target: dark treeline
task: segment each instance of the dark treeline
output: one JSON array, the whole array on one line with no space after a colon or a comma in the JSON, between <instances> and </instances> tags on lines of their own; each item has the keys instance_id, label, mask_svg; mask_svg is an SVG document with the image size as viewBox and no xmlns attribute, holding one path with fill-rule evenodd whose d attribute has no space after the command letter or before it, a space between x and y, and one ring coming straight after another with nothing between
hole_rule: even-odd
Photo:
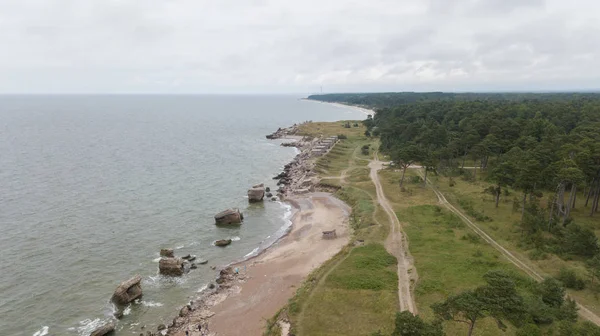
<instances>
[{"instance_id":1,"label":"dark treeline","mask_svg":"<svg viewBox=\"0 0 600 336\"><path fill-rule=\"evenodd\" d=\"M600 94L596 93L500 93L458 93L436 92L426 92L422 93L412 92L389 92L387 93L347 93L316 95L310 95L307 99L329 102L344 103L354 105L368 106L374 108L388 107L421 102L436 101L524 101L530 100L561 101L586 99L593 100L600 99Z\"/></svg>"},{"instance_id":2,"label":"dark treeline","mask_svg":"<svg viewBox=\"0 0 600 336\"><path fill-rule=\"evenodd\" d=\"M584 205L590 208L590 216L597 212L600 193L600 99L581 98L560 100L488 101L435 101L402 105L378 109L374 118L365 122L370 131L379 135L381 140L381 150L389 154L396 163L405 169L411 164L418 162L429 171L436 172L457 167L464 168L467 159L476 164L467 171L476 178L478 169L485 169L489 180L494 182L496 186L487 191L496 195L496 203L505 188L522 191L522 210L524 218L528 199L532 200L542 192L547 191L554 193L548 215L548 227L558 222L564 226L568 225L571 209L576 206L577 191L584 191Z\"/></svg>"}]
</instances>

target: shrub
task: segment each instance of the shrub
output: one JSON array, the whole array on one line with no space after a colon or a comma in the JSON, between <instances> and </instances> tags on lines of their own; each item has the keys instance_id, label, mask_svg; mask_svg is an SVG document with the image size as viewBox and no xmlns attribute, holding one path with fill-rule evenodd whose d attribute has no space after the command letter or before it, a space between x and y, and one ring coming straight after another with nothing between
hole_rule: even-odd
<instances>
[{"instance_id":1,"label":"shrub","mask_svg":"<svg viewBox=\"0 0 600 336\"><path fill-rule=\"evenodd\" d=\"M537 325L533 324L528 324L523 327L517 330L516 335L517 336L541 336L542 334L541 330L540 329Z\"/></svg>"},{"instance_id":2,"label":"shrub","mask_svg":"<svg viewBox=\"0 0 600 336\"><path fill-rule=\"evenodd\" d=\"M578 277L573 270L565 268L561 268L561 269L557 277L558 281L559 279L565 287L577 290L581 290L585 288L585 284L584 280Z\"/></svg>"},{"instance_id":3,"label":"shrub","mask_svg":"<svg viewBox=\"0 0 600 336\"><path fill-rule=\"evenodd\" d=\"M470 200L462 199L458 199L458 202L461 207L467 212L467 214L474 218L478 221L483 221L481 222L490 221L490 223L493 219L478 211L474 209L473 204Z\"/></svg>"},{"instance_id":4,"label":"shrub","mask_svg":"<svg viewBox=\"0 0 600 336\"><path fill-rule=\"evenodd\" d=\"M430 324L425 322L418 316L414 315L408 311L404 311L396 314L395 329L391 336L440 336L444 335L442 326L439 320Z\"/></svg>"},{"instance_id":5,"label":"shrub","mask_svg":"<svg viewBox=\"0 0 600 336\"><path fill-rule=\"evenodd\" d=\"M347 139L347 136L343 134L339 134L337 135L338 139L342 140L343 139Z\"/></svg>"},{"instance_id":6,"label":"shrub","mask_svg":"<svg viewBox=\"0 0 600 336\"><path fill-rule=\"evenodd\" d=\"M545 278L539 285L538 290L543 302L548 305L552 307L559 307L564 303L565 289L562 283L552 278Z\"/></svg>"},{"instance_id":7,"label":"shrub","mask_svg":"<svg viewBox=\"0 0 600 336\"><path fill-rule=\"evenodd\" d=\"M566 252L585 257L592 257L599 252L600 249L598 244L598 240L595 234L592 230L585 228L573 223L568 226L564 234L563 247Z\"/></svg>"},{"instance_id":8,"label":"shrub","mask_svg":"<svg viewBox=\"0 0 600 336\"><path fill-rule=\"evenodd\" d=\"M467 234L462 236L461 239L464 240L468 241L475 244L479 244L481 240L481 239L477 234L471 233L467 233Z\"/></svg>"},{"instance_id":9,"label":"shrub","mask_svg":"<svg viewBox=\"0 0 600 336\"><path fill-rule=\"evenodd\" d=\"M418 184L423 182L423 179L419 176L412 176L411 178L410 176L409 182L414 184Z\"/></svg>"},{"instance_id":10,"label":"shrub","mask_svg":"<svg viewBox=\"0 0 600 336\"><path fill-rule=\"evenodd\" d=\"M530 252L529 253L529 258L532 260L544 260L548 258L548 254L543 251L539 249L535 249Z\"/></svg>"}]
</instances>

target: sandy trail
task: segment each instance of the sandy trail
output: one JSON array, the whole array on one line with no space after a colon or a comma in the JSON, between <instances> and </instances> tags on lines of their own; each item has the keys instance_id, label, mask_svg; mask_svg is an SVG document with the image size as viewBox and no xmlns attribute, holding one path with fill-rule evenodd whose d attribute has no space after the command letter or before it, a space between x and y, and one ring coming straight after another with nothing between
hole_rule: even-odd
<instances>
[{"instance_id":1,"label":"sandy trail","mask_svg":"<svg viewBox=\"0 0 600 336\"><path fill-rule=\"evenodd\" d=\"M397 217L385 195L379 179L378 173L383 167L383 162L378 160L377 154L375 154L375 159L369 163L370 170L370 176L376 187L377 200L389 217L391 229L385 245L388 252L396 257L398 261L398 292L400 311L407 310L414 314L418 313L412 296L411 279L411 274L416 280L416 271L409 253L407 241L402 231L402 227Z\"/></svg>"},{"instance_id":2,"label":"sandy trail","mask_svg":"<svg viewBox=\"0 0 600 336\"><path fill-rule=\"evenodd\" d=\"M274 316L290 299L309 273L340 251L349 242L348 221L350 209L346 204L327 193L313 193L302 197L292 198L291 201L298 209L294 216L291 232L274 246L258 257L236 265L240 272L239 280L234 283L230 294L212 307L213 316L208 323L210 335L262 335L265 330L266 320ZM193 329L203 316L194 319L194 311L188 324L173 335L185 335L185 330L191 330L190 335L203 335ZM336 229L338 239L322 239L322 231ZM197 312L201 315L206 313Z\"/></svg>"},{"instance_id":3,"label":"sandy trail","mask_svg":"<svg viewBox=\"0 0 600 336\"><path fill-rule=\"evenodd\" d=\"M529 275L531 277L537 281L541 281L545 278L536 271L514 255L488 235L477 225L472 221L463 213L446 200L444 195L431 184L429 179L427 183L432 189L436 195L440 204L444 205L449 210L455 214L460 218L477 234L497 250L503 254L509 261ZM584 306L578 303L577 304L579 309L578 313L582 317L599 326L600 326L600 317L592 312ZM424 176L421 170L418 170L418 174L422 177Z\"/></svg>"}]
</instances>

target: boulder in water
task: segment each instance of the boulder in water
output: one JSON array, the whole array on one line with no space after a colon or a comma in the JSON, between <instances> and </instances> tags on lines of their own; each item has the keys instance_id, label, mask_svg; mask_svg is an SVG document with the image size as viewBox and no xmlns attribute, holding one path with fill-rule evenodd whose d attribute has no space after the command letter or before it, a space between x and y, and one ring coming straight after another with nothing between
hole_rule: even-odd
<instances>
[{"instance_id":1,"label":"boulder in water","mask_svg":"<svg viewBox=\"0 0 600 336\"><path fill-rule=\"evenodd\" d=\"M94 330L90 335L91 336L102 336L107 335L114 332L115 330L115 324L112 322L110 322Z\"/></svg>"},{"instance_id":2,"label":"boulder in water","mask_svg":"<svg viewBox=\"0 0 600 336\"><path fill-rule=\"evenodd\" d=\"M184 271L184 264L183 259L179 258L162 258L159 262L159 273L163 275L172 276L179 276L183 275Z\"/></svg>"},{"instance_id":3,"label":"boulder in water","mask_svg":"<svg viewBox=\"0 0 600 336\"><path fill-rule=\"evenodd\" d=\"M243 218L243 216L237 208L231 208L233 209L228 209L223 211L219 213L214 216L215 218L216 224L238 224L242 222Z\"/></svg>"},{"instance_id":4,"label":"boulder in water","mask_svg":"<svg viewBox=\"0 0 600 336\"><path fill-rule=\"evenodd\" d=\"M199 259L198 264L207 264L208 262L208 260L203 259Z\"/></svg>"},{"instance_id":5,"label":"boulder in water","mask_svg":"<svg viewBox=\"0 0 600 336\"><path fill-rule=\"evenodd\" d=\"M265 193L265 191L264 184L254 185L251 189L249 189L247 194L248 196L248 200L251 202L259 202L263 200Z\"/></svg>"},{"instance_id":6,"label":"boulder in water","mask_svg":"<svg viewBox=\"0 0 600 336\"><path fill-rule=\"evenodd\" d=\"M231 244L232 240L230 239L224 239L222 240L218 240L214 242L215 246L218 246L223 247L228 245Z\"/></svg>"},{"instance_id":7,"label":"boulder in water","mask_svg":"<svg viewBox=\"0 0 600 336\"><path fill-rule=\"evenodd\" d=\"M121 305L125 305L142 296L142 289L140 283L142 279L140 275L136 275L136 276L120 284L115 291L112 297L112 301L117 304Z\"/></svg>"},{"instance_id":8,"label":"boulder in water","mask_svg":"<svg viewBox=\"0 0 600 336\"><path fill-rule=\"evenodd\" d=\"M161 249L160 254L161 257L174 257L174 250L170 248L164 248L166 249Z\"/></svg>"}]
</instances>

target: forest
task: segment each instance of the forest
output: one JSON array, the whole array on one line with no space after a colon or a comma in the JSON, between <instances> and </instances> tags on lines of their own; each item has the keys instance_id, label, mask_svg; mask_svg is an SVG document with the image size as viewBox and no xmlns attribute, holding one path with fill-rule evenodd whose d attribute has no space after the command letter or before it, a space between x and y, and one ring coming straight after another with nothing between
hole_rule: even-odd
<instances>
[{"instance_id":1,"label":"forest","mask_svg":"<svg viewBox=\"0 0 600 336\"><path fill-rule=\"evenodd\" d=\"M427 174L442 175L450 178L460 178L473 182L480 180L487 182L480 192L493 198L497 208L501 199L513 199L513 206L520 214L521 244L568 259L573 258L584 261L592 282L600 276L600 247L593 228L580 224L571 215L572 208L585 209L586 216L597 217L600 194L600 93L463 93L404 93L350 94L337 94L308 97L316 100L366 106L377 112L364 121L367 136L380 138L380 151L388 156L394 165L402 171L399 188L404 189L404 174L409 167L420 166L425 172L423 184L427 183ZM484 295L478 299L477 295L495 292L490 286L501 284L506 287L495 293L509 293L510 279L497 280L500 275L496 274L487 289L478 289L451 297L433 307L441 319L453 319L459 314L463 320L470 314L481 314L468 310L475 305L485 312L485 302L497 300L491 306L499 311L487 310L490 316L505 317L514 313L509 310L515 307L528 312L530 321L542 325L545 318L531 311L538 309L523 304L518 296L510 298L499 294L498 299ZM585 285L583 280L567 270L561 270L558 283L548 279L532 292L539 293L552 286L558 294L545 291L561 303L554 307L562 307L563 287L580 290ZM438 329L403 313L397 317L397 335L413 335L405 330L413 328L420 331L413 334L438 334ZM460 204L470 215L481 222L490 219L465 204ZM547 310L553 306L553 299L541 295L536 300ZM587 325L590 331L582 334L598 333L597 328ZM569 311L576 311L574 303L568 302ZM573 314L563 311L553 318L560 321L560 314ZM502 306L502 300L511 300L511 304Z\"/></svg>"}]
</instances>

